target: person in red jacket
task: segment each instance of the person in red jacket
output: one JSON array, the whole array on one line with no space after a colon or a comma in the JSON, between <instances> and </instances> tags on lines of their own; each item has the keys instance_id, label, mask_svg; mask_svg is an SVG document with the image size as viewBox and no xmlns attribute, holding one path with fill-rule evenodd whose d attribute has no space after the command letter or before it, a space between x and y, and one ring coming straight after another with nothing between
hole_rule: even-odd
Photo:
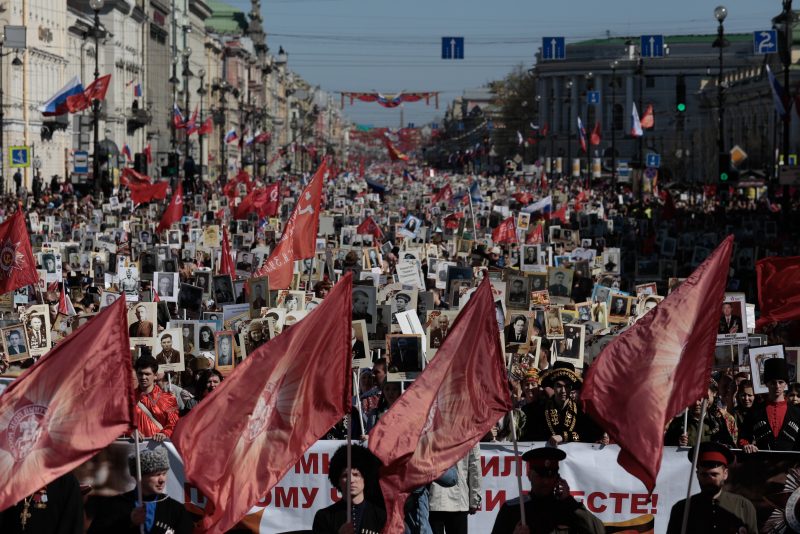
<instances>
[{"instance_id":1,"label":"person in red jacket","mask_svg":"<svg viewBox=\"0 0 800 534\"><path fill-rule=\"evenodd\" d=\"M170 437L179 418L179 411L176 398L170 393L164 392L156 383L156 377L158 370L158 364L155 358L145 355L137 359L134 365L138 384L136 392L137 402L135 409L135 423L142 437L160 441Z\"/></svg>"}]
</instances>

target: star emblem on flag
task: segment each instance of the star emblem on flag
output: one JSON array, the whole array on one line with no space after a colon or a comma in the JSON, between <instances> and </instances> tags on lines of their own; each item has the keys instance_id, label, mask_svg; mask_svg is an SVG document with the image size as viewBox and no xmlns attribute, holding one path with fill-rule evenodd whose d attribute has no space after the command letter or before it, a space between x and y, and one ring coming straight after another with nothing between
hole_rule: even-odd
<instances>
[{"instance_id":1,"label":"star emblem on flag","mask_svg":"<svg viewBox=\"0 0 800 534\"><path fill-rule=\"evenodd\" d=\"M9 239L7 239L0 244L0 279L10 278L14 270L22 270L25 265L25 257L20 250L20 242L15 242Z\"/></svg>"}]
</instances>

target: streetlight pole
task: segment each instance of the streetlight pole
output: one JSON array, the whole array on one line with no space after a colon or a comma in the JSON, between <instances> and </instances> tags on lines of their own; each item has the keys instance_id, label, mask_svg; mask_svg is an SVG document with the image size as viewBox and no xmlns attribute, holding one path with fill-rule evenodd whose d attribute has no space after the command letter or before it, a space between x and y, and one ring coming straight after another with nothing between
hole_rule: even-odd
<instances>
[{"instance_id":1,"label":"streetlight pole","mask_svg":"<svg viewBox=\"0 0 800 534\"><path fill-rule=\"evenodd\" d=\"M93 176L95 193L99 196L102 186L102 181L100 167L99 123L100 105L99 100L95 98L92 102L93 122ZM105 0L90 0L90 7L94 12L94 16L92 32L94 37L95 53L94 81L96 82L99 77L99 45L100 29L99 12L104 6Z\"/></svg>"},{"instance_id":2,"label":"streetlight pole","mask_svg":"<svg viewBox=\"0 0 800 534\"><path fill-rule=\"evenodd\" d=\"M785 46L786 52L783 56L784 86L785 90L789 91L792 42L792 33L794 21L794 14L792 10L792 0L783 0L783 11L782 15L785 27ZM782 149L784 156L784 164L788 164L788 160L790 136L791 113L787 111L783 121L782 138Z\"/></svg>"},{"instance_id":3,"label":"streetlight pole","mask_svg":"<svg viewBox=\"0 0 800 534\"><path fill-rule=\"evenodd\" d=\"M618 66L618 60L613 60L610 65L612 73L611 80L612 97L611 116L611 121L612 125L611 130L612 135L611 140L611 168L612 188L616 190L617 181L616 166L616 70Z\"/></svg>"},{"instance_id":4,"label":"streetlight pole","mask_svg":"<svg viewBox=\"0 0 800 534\"><path fill-rule=\"evenodd\" d=\"M722 157L725 153L724 132L724 100L723 77L723 51L727 44L724 35L724 21L727 15L727 9L721 5L715 8L714 15L718 23L718 31L717 37L712 46L719 49L718 63L719 63L717 82L718 125L718 179L726 180L728 169L723 167L727 159Z\"/></svg>"},{"instance_id":5,"label":"streetlight pole","mask_svg":"<svg viewBox=\"0 0 800 534\"><path fill-rule=\"evenodd\" d=\"M566 84L567 116L567 157L566 168L567 166L566 174L569 180L572 176L571 146L572 108L572 91L573 83L570 79Z\"/></svg>"},{"instance_id":6,"label":"streetlight pole","mask_svg":"<svg viewBox=\"0 0 800 534\"><path fill-rule=\"evenodd\" d=\"M590 121L590 107L594 104L590 104L588 98L588 92L593 90L593 72L589 72L585 75L587 96L586 105L586 119L584 127L585 130L593 128ZM592 174L591 156L592 148L591 129L586 133L587 151L586 157L587 163L587 178L586 183L587 185L591 184Z\"/></svg>"},{"instance_id":7,"label":"streetlight pole","mask_svg":"<svg viewBox=\"0 0 800 534\"><path fill-rule=\"evenodd\" d=\"M201 68L198 72L200 83L197 92L199 96L199 102L200 106L199 119L201 122L201 128L198 134L198 139L199 151L198 155L199 163L199 180L198 187L201 191L204 186L203 177L203 142L205 134L202 129L204 112L203 105L203 98L207 91L205 88L204 80L206 73L205 69Z\"/></svg>"},{"instance_id":8,"label":"streetlight pole","mask_svg":"<svg viewBox=\"0 0 800 534\"><path fill-rule=\"evenodd\" d=\"M190 101L189 80L193 74L190 69L189 60L192 53L191 48L187 46L182 50L183 64L183 69L182 73L184 84L184 95L185 113L188 117L190 113ZM188 127L184 131L184 180L185 184L189 184L191 177L187 175L188 168L187 165L190 160L190 133ZM194 125L195 130L198 127Z\"/></svg>"}]
</instances>

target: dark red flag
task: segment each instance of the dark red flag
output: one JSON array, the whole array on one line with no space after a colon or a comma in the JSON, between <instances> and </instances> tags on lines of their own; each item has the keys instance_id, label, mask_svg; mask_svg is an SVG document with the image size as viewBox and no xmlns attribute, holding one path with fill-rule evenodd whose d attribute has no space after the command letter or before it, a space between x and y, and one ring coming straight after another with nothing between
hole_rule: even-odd
<instances>
[{"instance_id":1,"label":"dark red flag","mask_svg":"<svg viewBox=\"0 0 800 534\"><path fill-rule=\"evenodd\" d=\"M198 486L208 501L200 527L207 534L222 533L234 526L259 499L263 498L297 462L305 451L351 410L351 368L352 354L350 344L352 274L348 272L319 306L318 310L268 342L246 358L223 383L177 424L172 439L182 455L187 479Z\"/></svg>"},{"instance_id":2,"label":"dark red flag","mask_svg":"<svg viewBox=\"0 0 800 534\"><path fill-rule=\"evenodd\" d=\"M598 120L595 125L593 130L590 135L590 145L599 145L601 142L601 126Z\"/></svg>"},{"instance_id":3,"label":"dark red flag","mask_svg":"<svg viewBox=\"0 0 800 534\"><path fill-rule=\"evenodd\" d=\"M507 375L501 350L490 282L487 277L456 318L451 330L432 361L408 389L389 409L370 432L369 448L382 462L380 482L387 508L387 520L383 533L403 532L404 504L410 492L435 480L460 459L512 408L507 382Z\"/></svg>"},{"instance_id":4,"label":"dark red flag","mask_svg":"<svg viewBox=\"0 0 800 534\"><path fill-rule=\"evenodd\" d=\"M515 222L513 215L501 222L492 232L492 240L494 244L512 243L516 243L517 241Z\"/></svg>"},{"instance_id":5,"label":"dark red flag","mask_svg":"<svg viewBox=\"0 0 800 534\"><path fill-rule=\"evenodd\" d=\"M707 392L714 355L720 309L724 296L734 237L729 236L686 280L663 301L607 346L595 360L588 373L581 394L586 412L608 433L612 441L621 446L618 462L623 468L643 482L649 492L653 491L663 455L663 432L670 420Z\"/></svg>"},{"instance_id":6,"label":"dark red flag","mask_svg":"<svg viewBox=\"0 0 800 534\"><path fill-rule=\"evenodd\" d=\"M543 221L538 221L533 231L529 232L526 237L526 244L541 244L544 242L543 231L544 224Z\"/></svg>"},{"instance_id":7,"label":"dark red flag","mask_svg":"<svg viewBox=\"0 0 800 534\"><path fill-rule=\"evenodd\" d=\"M257 209L259 210L259 217L274 217L278 215L281 205L279 183L270 184L265 187L266 195L266 199L261 205L257 205Z\"/></svg>"},{"instance_id":8,"label":"dark red flag","mask_svg":"<svg viewBox=\"0 0 800 534\"><path fill-rule=\"evenodd\" d=\"M221 250L221 256L218 269L218 274L229 274L233 280L236 277L235 272L235 268L231 252L226 228L223 227L222 243Z\"/></svg>"},{"instance_id":9,"label":"dark red flag","mask_svg":"<svg viewBox=\"0 0 800 534\"><path fill-rule=\"evenodd\" d=\"M373 235L374 238L378 240L382 239L384 234L380 228L371 216L368 216L357 228L357 234L362 235Z\"/></svg>"},{"instance_id":10,"label":"dark red flag","mask_svg":"<svg viewBox=\"0 0 800 534\"><path fill-rule=\"evenodd\" d=\"M445 184L433 197L431 202L435 204L443 200L448 202L453 196L453 192L451 187L449 183Z\"/></svg>"},{"instance_id":11,"label":"dark red flag","mask_svg":"<svg viewBox=\"0 0 800 534\"><path fill-rule=\"evenodd\" d=\"M456 212L447 216L446 216L444 220L445 228L450 229L459 229L459 221L464 218L464 212Z\"/></svg>"},{"instance_id":12,"label":"dark red flag","mask_svg":"<svg viewBox=\"0 0 800 534\"><path fill-rule=\"evenodd\" d=\"M152 179L147 175L140 173L129 167L125 167L122 171L120 178L120 183L125 186L129 186L131 183L138 184L152 184Z\"/></svg>"},{"instance_id":13,"label":"dark red flag","mask_svg":"<svg viewBox=\"0 0 800 534\"><path fill-rule=\"evenodd\" d=\"M25 223L25 216L19 208L13 215L0 225L0 293L6 293L30 285L38 284L38 275L36 269L36 262L33 256L28 232Z\"/></svg>"},{"instance_id":14,"label":"dark red flag","mask_svg":"<svg viewBox=\"0 0 800 534\"><path fill-rule=\"evenodd\" d=\"M0 487L0 511L7 508L85 462L132 427L135 400L133 385L125 299L118 299L52 349L11 384L0 397Z\"/></svg>"},{"instance_id":15,"label":"dark red flag","mask_svg":"<svg viewBox=\"0 0 800 534\"><path fill-rule=\"evenodd\" d=\"M148 165L152 164L153 159L152 156L152 151L151 146L148 142L148 145L144 148L144 152L146 159Z\"/></svg>"},{"instance_id":16,"label":"dark red flag","mask_svg":"<svg viewBox=\"0 0 800 534\"><path fill-rule=\"evenodd\" d=\"M204 134L208 135L213 133L213 124L212 117L209 116L201 125L196 132L201 135Z\"/></svg>"},{"instance_id":17,"label":"dark red flag","mask_svg":"<svg viewBox=\"0 0 800 534\"><path fill-rule=\"evenodd\" d=\"M182 183L179 182L170 203L167 207L163 214L160 222L156 229L156 233L169 229L171 225L180 221L183 216L183 192Z\"/></svg>"},{"instance_id":18,"label":"dark red flag","mask_svg":"<svg viewBox=\"0 0 800 534\"><path fill-rule=\"evenodd\" d=\"M93 100L104 101L106 93L110 84L111 74L109 74L98 78L85 88L84 92L79 94L67 97L67 108L70 113L74 113L82 111L91 107Z\"/></svg>"},{"instance_id":19,"label":"dark red flag","mask_svg":"<svg viewBox=\"0 0 800 534\"><path fill-rule=\"evenodd\" d=\"M800 256L792 257L768 257L758 261L756 265L760 314L757 324L758 329L772 322L793 320L800 317Z\"/></svg>"},{"instance_id":20,"label":"dark red flag","mask_svg":"<svg viewBox=\"0 0 800 534\"><path fill-rule=\"evenodd\" d=\"M280 240L263 266L256 272L255 276L269 276L270 289L287 289L291 283L293 272L294 261L313 257L316 249L316 238L319 221L319 213L321 202L322 189L327 169L327 165L324 160L309 183L301 193L296 205L287 222Z\"/></svg>"},{"instance_id":21,"label":"dark red flag","mask_svg":"<svg viewBox=\"0 0 800 534\"><path fill-rule=\"evenodd\" d=\"M530 203L533 199L533 194L526 192L518 192L513 194L513 197L521 204L526 205Z\"/></svg>"}]
</instances>

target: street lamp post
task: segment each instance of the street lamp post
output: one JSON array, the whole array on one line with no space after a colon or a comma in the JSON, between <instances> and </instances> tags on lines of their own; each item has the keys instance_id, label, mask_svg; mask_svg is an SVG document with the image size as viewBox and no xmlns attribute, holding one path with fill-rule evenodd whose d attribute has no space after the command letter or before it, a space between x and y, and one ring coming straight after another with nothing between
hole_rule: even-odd
<instances>
[{"instance_id":1,"label":"street lamp post","mask_svg":"<svg viewBox=\"0 0 800 534\"><path fill-rule=\"evenodd\" d=\"M92 102L93 120L93 176L95 193L99 195L102 185L102 181L100 171L99 119L100 109L100 104L99 100L95 98ZM94 37L95 53L94 81L96 82L99 77L99 40L101 33L100 29L99 12L104 6L106 0L90 0L90 7L94 12L94 16L92 32Z\"/></svg>"},{"instance_id":2,"label":"street lamp post","mask_svg":"<svg viewBox=\"0 0 800 534\"><path fill-rule=\"evenodd\" d=\"M4 73L4 69L3 58L12 54L17 54L13 50L2 54L2 48L5 43L5 35L3 35L3 39L0 43L0 194L5 193L5 162L4 139L5 128L4 117L4 92L3 87L4 81L3 77ZM22 62L17 55L11 63L12 66L21 66Z\"/></svg>"},{"instance_id":3,"label":"street lamp post","mask_svg":"<svg viewBox=\"0 0 800 534\"><path fill-rule=\"evenodd\" d=\"M202 131L203 117L204 113L203 104L204 106L203 98L207 91L205 88L204 80L206 73L205 69L201 68L198 72L198 76L200 80L199 87L197 91L199 98L199 103L200 107L199 118L201 122L201 129L198 133L198 139L199 151L198 155L199 163L199 179L198 188L202 189L204 187L203 176L203 142L205 133Z\"/></svg>"},{"instance_id":4,"label":"street lamp post","mask_svg":"<svg viewBox=\"0 0 800 534\"><path fill-rule=\"evenodd\" d=\"M188 116L190 112L190 100L189 81L193 74L190 69L189 61L192 51L190 47L185 47L182 52L183 62L183 68L182 73L184 84L184 113ZM187 127L184 131L184 181L188 184L191 177L186 174L190 170L187 164L190 160L190 133ZM194 128L198 127L195 124Z\"/></svg>"},{"instance_id":5,"label":"street lamp post","mask_svg":"<svg viewBox=\"0 0 800 534\"><path fill-rule=\"evenodd\" d=\"M567 151L566 174L569 180L572 176L571 146L572 106L572 90L573 84L572 80L568 80L565 86L566 90L567 112Z\"/></svg>"},{"instance_id":6,"label":"street lamp post","mask_svg":"<svg viewBox=\"0 0 800 534\"><path fill-rule=\"evenodd\" d=\"M718 63L717 92L718 116L718 178L723 180L727 179L728 168L722 168L727 160L722 156L725 154L724 131L724 100L723 77L723 51L727 44L724 35L724 21L727 15L727 10L725 6L720 5L715 8L714 15L718 23L718 27L717 38L712 45L719 49Z\"/></svg>"},{"instance_id":7,"label":"street lamp post","mask_svg":"<svg viewBox=\"0 0 800 534\"><path fill-rule=\"evenodd\" d=\"M226 114L227 110L226 103L227 94L230 93L237 99L240 92L236 88L231 86L226 80L222 79L213 84L211 88L213 92L218 92L220 100L219 115L218 125L220 126L219 131L219 142L221 155L219 180L220 178L224 184L227 178L227 157L225 137L226 133L225 129L226 125Z\"/></svg>"},{"instance_id":8,"label":"street lamp post","mask_svg":"<svg viewBox=\"0 0 800 534\"><path fill-rule=\"evenodd\" d=\"M616 190L617 181L616 168L616 70L619 64L617 60L613 60L610 65L612 73L611 80L612 97L611 114L611 121L612 125L611 130L611 168L612 188Z\"/></svg>"},{"instance_id":9,"label":"street lamp post","mask_svg":"<svg viewBox=\"0 0 800 534\"><path fill-rule=\"evenodd\" d=\"M591 184L592 173L591 162L592 154L592 147L591 130L586 132L586 137L587 149L586 160L587 184ZM586 105L586 122L584 126L584 130L592 128L590 113L590 107L594 104L590 104L587 96ZM593 72L589 72L585 74L586 88L587 93L593 90Z\"/></svg>"}]
</instances>

